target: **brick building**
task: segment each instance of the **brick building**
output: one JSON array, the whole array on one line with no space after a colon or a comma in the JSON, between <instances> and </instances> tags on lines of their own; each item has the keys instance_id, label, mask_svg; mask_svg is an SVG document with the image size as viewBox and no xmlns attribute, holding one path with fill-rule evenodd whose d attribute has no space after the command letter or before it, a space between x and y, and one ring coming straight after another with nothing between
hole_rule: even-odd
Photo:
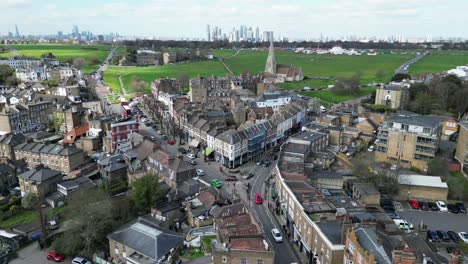
<instances>
[{"instance_id":1,"label":"brick building","mask_svg":"<svg viewBox=\"0 0 468 264\"><path fill-rule=\"evenodd\" d=\"M377 161L384 161L400 165L404 167L414 167L422 170L426 170L427 164L435 156L439 146L441 134L441 118L434 116L426 116L404 111L402 111L387 119L379 128L377 146L375 156Z\"/></svg>"}]
</instances>

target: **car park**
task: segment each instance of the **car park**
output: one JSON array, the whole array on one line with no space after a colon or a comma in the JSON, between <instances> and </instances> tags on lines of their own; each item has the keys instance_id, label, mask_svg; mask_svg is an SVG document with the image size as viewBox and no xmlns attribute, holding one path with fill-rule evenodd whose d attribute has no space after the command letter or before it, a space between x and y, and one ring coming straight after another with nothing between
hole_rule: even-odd
<instances>
[{"instance_id":1,"label":"car park","mask_svg":"<svg viewBox=\"0 0 468 264\"><path fill-rule=\"evenodd\" d=\"M435 231L429 230L427 232L427 240L429 240L431 242L436 242L436 243L440 242L440 239Z\"/></svg>"},{"instance_id":2,"label":"car park","mask_svg":"<svg viewBox=\"0 0 468 264\"><path fill-rule=\"evenodd\" d=\"M237 178L234 176L227 176L226 178L225 176L225 181L237 181Z\"/></svg>"},{"instance_id":3,"label":"car park","mask_svg":"<svg viewBox=\"0 0 468 264\"><path fill-rule=\"evenodd\" d=\"M459 202L460 203L456 203L455 205L458 209L460 213L466 214L467 212L467 211L463 203Z\"/></svg>"},{"instance_id":4,"label":"car park","mask_svg":"<svg viewBox=\"0 0 468 264\"><path fill-rule=\"evenodd\" d=\"M456 232L452 231L448 231L447 234L452 241L456 243L461 241L461 239L459 235Z\"/></svg>"},{"instance_id":5,"label":"car park","mask_svg":"<svg viewBox=\"0 0 468 264\"><path fill-rule=\"evenodd\" d=\"M448 209L446 205L443 201L437 201L436 204L439 211L444 212L448 212Z\"/></svg>"},{"instance_id":6,"label":"car park","mask_svg":"<svg viewBox=\"0 0 468 264\"><path fill-rule=\"evenodd\" d=\"M439 238L445 242L449 242L450 241L450 237L448 236L447 232L441 230L437 230L436 232Z\"/></svg>"},{"instance_id":7,"label":"car park","mask_svg":"<svg viewBox=\"0 0 468 264\"><path fill-rule=\"evenodd\" d=\"M458 234L461 240L462 241L466 244L468 244L468 233L466 232L459 232Z\"/></svg>"},{"instance_id":8,"label":"car park","mask_svg":"<svg viewBox=\"0 0 468 264\"><path fill-rule=\"evenodd\" d=\"M255 203L258 204L262 204L263 200L261 195L260 193L256 193L255 196Z\"/></svg>"},{"instance_id":9,"label":"car park","mask_svg":"<svg viewBox=\"0 0 468 264\"><path fill-rule=\"evenodd\" d=\"M220 181L218 179L215 179L211 180L211 185L212 185L217 188L221 188L221 186L222 186Z\"/></svg>"},{"instance_id":10,"label":"car park","mask_svg":"<svg viewBox=\"0 0 468 264\"><path fill-rule=\"evenodd\" d=\"M419 205L417 201L415 200L411 200L411 198L408 202L411 208L414 209L419 209Z\"/></svg>"},{"instance_id":11,"label":"car park","mask_svg":"<svg viewBox=\"0 0 468 264\"><path fill-rule=\"evenodd\" d=\"M50 251L47 256L47 260L50 260L56 262L61 262L66 258L62 255L61 255L58 253L54 251Z\"/></svg>"},{"instance_id":12,"label":"car park","mask_svg":"<svg viewBox=\"0 0 468 264\"><path fill-rule=\"evenodd\" d=\"M196 169L196 172L197 176L204 176L205 174L205 172L201 169Z\"/></svg>"},{"instance_id":13,"label":"car park","mask_svg":"<svg viewBox=\"0 0 468 264\"><path fill-rule=\"evenodd\" d=\"M277 228L273 228L271 231L273 238L277 243L283 242L283 239L281 234Z\"/></svg>"}]
</instances>

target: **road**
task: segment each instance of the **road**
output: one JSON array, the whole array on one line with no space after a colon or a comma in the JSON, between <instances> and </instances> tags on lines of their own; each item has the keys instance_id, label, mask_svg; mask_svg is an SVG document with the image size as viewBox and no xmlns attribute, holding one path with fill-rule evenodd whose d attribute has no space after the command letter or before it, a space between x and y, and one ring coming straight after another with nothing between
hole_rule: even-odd
<instances>
[{"instance_id":1,"label":"road","mask_svg":"<svg viewBox=\"0 0 468 264\"><path fill-rule=\"evenodd\" d=\"M422 53L417 55L417 56L408 61L407 61L395 70L395 74L401 73L406 74L408 73L408 70L410 66L414 63L418 61L427 55L431 53L430 51L426 51Z\"/></svg>"},{"instance_id":2,"label":"road","mask_svg":"<svg viewBox=\"0 0 468 264\"><path fill-rule=\"evenodd\" d=\"M282 264L294 262L299 263L287 239L282 243L276 243L272 237L271 230L276 226L280 231L282 227L278 227L271 213L267 208L267 200L261 205L255 204L254 197L256 193L261 193L264 198L265 181L271 175L271 171L277 162L272 162L269 167L265 167L257 165L252 161L242 165L241 170L247 170L255 175L253 178L246 180L238 176L238 182L226 182L224 177L227 176L225 167L222 172L218 169L222 166L216 162L205 162L200 152L196 159L197 163L196 168L201 169L205 172L205 176L200 177L200 182L204 182L209 184L212 179L219 179L223 186L219 189L221 193L228 197L234 196L244 201L250 208L258 222L262 228L266 238L272 246L276 254L275 260L275 264ZM157 143L159 143L164 150L173 155L177 155L179 146L177 144L171 145L167 144L165 140L163 140L161 135L158 135L154 129L141 123L140 130L141 134L155 137ZM250 195L247 194L247 181L251 187ZM139 108L148 116L145 109ZM183 159L187 160L186 155ZM187 148L187 146L182 147Z\"/></svg>"}]
</instances>

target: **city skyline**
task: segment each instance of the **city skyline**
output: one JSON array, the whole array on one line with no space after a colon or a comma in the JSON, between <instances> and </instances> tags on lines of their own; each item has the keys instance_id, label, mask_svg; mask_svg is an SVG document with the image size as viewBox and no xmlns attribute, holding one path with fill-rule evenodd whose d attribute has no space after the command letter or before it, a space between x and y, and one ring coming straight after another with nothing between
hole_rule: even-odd
<instances>
[{"instance_id":1,"label":"city skyline","mask_svg":"<svg viewBox=\"0 0 468 264\"><path fill-rule=\"evenodd\" d=\"M335 38L351 35L382 38L383 37L403 35L409 37L451 37L466 38L464 27L467 21L462 11L468 9L468 3L458 0L443 2L432 0L381 0L377 1L367 0L346 1L342 0L328 1L321 0L307 1L297 1L288 4L263 0L213 1L208 0L193 2L189 0L181 0L176 3L166 0L137 0L130 4L121 1L107 0L96 3L90 0L61 2L57 0L40 1L36 0L6 0L2 5L6 11L0 19L0 35L7 35L9 31L15 33L15 23L18 27L22 35L42 35L55 34L59 31L67 32L74 24L98 34L118 31L122 35L148 37L206 39L206 25L210 23L226 30L239 25L249 25L260 28L264 31L274 31L276 37L283 36L290 39L303 39L318 38L322 33ZM452 14L443 18L441 14ZM259 11L262 15L258 16ZM136 23L135 18L139 19Z\"/></svg>"}]
</instances>

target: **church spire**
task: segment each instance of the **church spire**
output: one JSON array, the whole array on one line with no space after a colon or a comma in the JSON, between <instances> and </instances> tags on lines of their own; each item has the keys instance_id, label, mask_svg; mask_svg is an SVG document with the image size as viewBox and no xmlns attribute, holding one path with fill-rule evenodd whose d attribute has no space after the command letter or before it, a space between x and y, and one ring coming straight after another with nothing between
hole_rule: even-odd
<instances>
[{"instance_id":1,"label":"church spire","mask_svg":"<svg viewBox=\"0 0 468 264\"><path fill-rule=\"evenodd\" d=\"M268 57L267 59L265 68L265 72L269 73L273 75L276 75L276 62L274 52L273 40L271 38L270 40L270 44Z\"/></svg>"}]
</instances>

